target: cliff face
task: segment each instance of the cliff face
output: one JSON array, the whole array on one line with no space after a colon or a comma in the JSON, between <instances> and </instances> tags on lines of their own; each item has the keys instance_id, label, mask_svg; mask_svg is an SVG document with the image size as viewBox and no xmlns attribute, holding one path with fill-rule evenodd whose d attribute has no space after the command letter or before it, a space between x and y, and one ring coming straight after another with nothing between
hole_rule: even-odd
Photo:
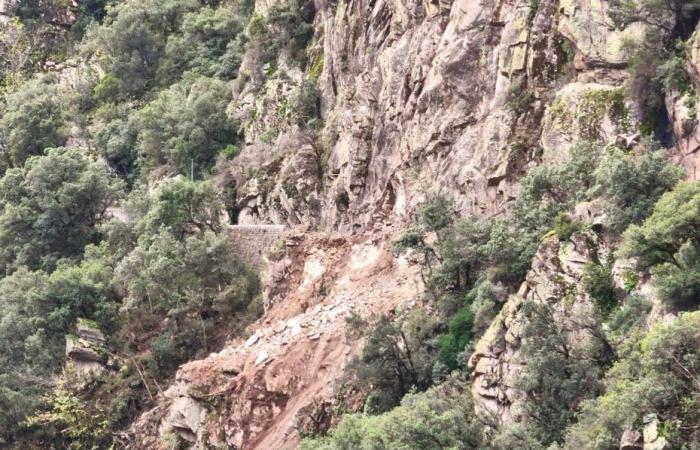
<instances>
[{"instance_id":1,"label":"cliff face","mask_svg":"<svg viewBox=\"0 0 700 450\"><path fill-rule=\"evenodd\" d=\"M244 449L293 449L299 439L294 420L300 411L323 410L332 399L334 384L355 349L346 342L346 319L352 312L367 318L419 303L423 289L417 266L393 257L386 247L399 230L411 223L415 208L430 193L442 193L453 199L453 208L460 216L502 214L517 191L517 180L529 167L561 160L579 139L634 145L641 117L621 94L629 57L626 44L641 39L648 25L638 21L618 30L609 16L607 1L571 0L458 0L454 1L366 0L316 1L315 38L309 51L320 90L323 120L322 144L315 143L300 129L274 117L272 105L300 85L308 75L279 61L287 76L269 80L262 91L239 85L230 113L245 124L246 148L220 178L236 181L238 223L305 224L338 231L340 235L291 231L278 261L270 261L266 274L266 311L244 342L231 342L220 352L182 366L175 382L159 399L159 405L135 422L133 448L160 448L168 433L176 433L201 448L218 445ZM544 241L523 287L507 303L479 344L470 362L474 372L474 394L479 405L506 420L517 418L518 396L508 380L518 372L519 306L525 299L554 304L580 280L582 267L589 257L585 236L574 236L570 242ZM696 115L678 95L666 99L675 137L675 156L697 180L700 151ZM691 39L691 65L698 73L698 38ZM281 132L272 140L263 136L273 125ZM574 301L583 308L591 307L584 295ZM258 2L255 10L264 11L274 2ZM596 243L605 252L605 242Z\"/></svg>"},{"instance_id":2,"label":"cliff face","mask_svg":"<svg viewBox=\"0 0 700 450\"><path fill-rule=\"evenodd\" d=\"M638 21L618 31L607 14L607 2L545 0L535 3L527 1L383 2L345 2L316 4L313 76L318 78L324 120L323 141L313 148L294 127L289 127L275 118L271 106L299 85L306 75L289 68L283 78L268 80L264 93L255 95L244 87L232 107L235 116L246 123L247 148L240 159L263 169L250 178L239 169L231 169L240 187L241 222L319 223L345 230L364 231L390 223L407 223L416 204L421 203L427 190L450 195L459 214L499 214L513 194L516 180L528 166L563 156L571 143L582 137L595 138L606 144L635 131L636 111L629 111L626 117L611 117L617 96L595 94L618 87L628 75L625 69L631 44L641 39L648 25ZM260 143L261 136L273 126L283 132L270 144ZM696 150L682 146L689 166L695 165ZM261 148L268 147L269 157L260 159ZM255 120L250 119L251 105L255 105ZM565 114L570 107L577 114Z\"/></svg>"}]
</instances>

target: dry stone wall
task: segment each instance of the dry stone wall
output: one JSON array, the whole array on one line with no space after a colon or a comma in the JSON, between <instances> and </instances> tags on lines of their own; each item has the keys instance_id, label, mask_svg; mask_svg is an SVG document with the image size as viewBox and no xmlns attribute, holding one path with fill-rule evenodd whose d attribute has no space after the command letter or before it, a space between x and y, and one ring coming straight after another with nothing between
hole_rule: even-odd
<instances>
[{"instance_id":1,"label":"dry stone wall","mask_svg":"<svg viewBox=\"0 0 700 450\"><path fill-rule=\"evenodd\" d=\"M266 255L270 251L277 241L284 238L288 229L285 225L233 225L228 227L227 231L238 257L253 268L260 269L264 268Z\"/></svg>"}]
</instances>

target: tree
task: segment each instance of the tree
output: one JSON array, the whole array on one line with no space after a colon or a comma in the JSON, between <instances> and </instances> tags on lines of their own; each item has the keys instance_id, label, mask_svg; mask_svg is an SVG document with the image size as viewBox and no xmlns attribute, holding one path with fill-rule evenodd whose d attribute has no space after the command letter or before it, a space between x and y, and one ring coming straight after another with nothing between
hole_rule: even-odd
<instances>
[{"instance_id":1,"label":"tree","mask_svg":"<svg viewBox=\"0 0 700 450\"><path fill-rule=\"evenodd\" d=\"M683 173L682 169L670 162L664 149L658 148L658 144L647 142L644 147L641 155L626 154L621 150L615 147L609 148L606 155L602 159L595 172L596 183L595 194L604 196L609 202L606 212L610 227L614 230L620 232L627 228L631 224L638 224L651 213L653 206L662 194L672 189L681 178Z\"/></svg>"},{"instance_id":2,"label":"tree","mask_svg":"<svg viewBox=\"0 0 700 450\"><path fill-rule=\"evenodd\" d=\"M139 155L145 168L151 168L162 163L172 163L183 174L189 177L202 175L211 167L218 152L235 141L236 135L236 128L225 112L227 106L231 98L231 90L227 84L219 80L200 77L180 82L159 93L154 100L141 109L138 114L139 131L138 136Z\"/></svg>"},{"instance_id":3,"label":"tree","mask_svg":"<svg viewBox=\"0 0 700 450\"><path fill-rule=\"evenodd\" d=\"M387 411L397 404L405 394L413 389L424 390L430 385L433 360L427 342L434 332L434 325L422 311L418 311L408 318L394 322L388 316L383 316L368 329L366 322L362 324L363 331L367 333L367 339L360 355L350 363L350 370L358 386L368 386L371 390L365 405L367 411L374 413Z\"/></svg>"},{"instance_id":4,"label":"tree","mask_svg":"<svg viewBox=\"0 0 700 450\"><path fill-rule=\"evenodd\" d=\"M66 97L60 95L55 76L47 75L26 82L19 86L15 92L7 96L7 108L0 121L0 135L6 146L5 162L13 167L21 167L27 158L34 155L41 155L46 148L62 146L66 141L65 120L64 113Z\"/></svg>"},{"instance_id":5,"label":"tree","mask_svg":"<svg viewBox=\"0 0 700 450\"><path fill-rule=\"evenodd\" d=\"M651 269L655 282L660 288L659 293L668 301L677 306L685 307L695 305L700 297L700 183L686 181L678 184L674 190L663 195L656 204L650 217L641 225L631 225L623 235L623 241L618 252L621 257L636 258L638 270Z\"/></svg>"},{"instance_id":6,"label":"tree","mask_svg":"<svg viewBox=\"0 0 700 450\"><path fill-rule=\"evenodd\" d=\"M209 182L193 182L180 177L163 182L152 196L145 200L147 210L137 226L141 234L146 233L152 234L156 233L162 228L169 229L180 241L188 234L198 232L210 231L217 232L221 230L220 213L222 206L215 187Z\"/></svg>"},{"instance_id":7,"label":"tree","mask_svg":"<svg viewBox=\"0 0 700 450\"><path fill-rule=\"evenodd\" d=\"M114 100L126 100L141 96L155 85L158 65L164 50L167 34L177 30L184 14L197 9L200 3L195 0L182 1L172 0L163 1L149 0L133 4L120 3L108 9L103 25L90 28L82 44L82 53L86 58L98 61L105 72L105 77L113 81L115 85Z\"/></svg>"},{"instance_id":8,"label":"tree","mask_svg":"<svg viewBox=\"0 0 700 450\"><path fill-rule=\"evenodd\" d=\"M108 422L103 412L96 408L91 408L88 402L81 399L64 384L57 384L50 394L46 396L47 410L37 413L27 419L27 425L45 428L41 433L46 435L46 440L52 441L59 448L64 448L72 450L91 450L97 448L107 448L111 443L111 437L108 431Z\"/></svg>"},{"instance_id":9,"label":"tree","mask_svg":"<svg viewBox=\"0 0 700 450\"><path fill-rule=\"evenodd\" d=\"M30 158L22 168L10 169L0 181L0 198L4 203L0 218L0 268L4 271L10 271L22 265L32 268L53 268L59 259L79 256L85 245L96 240L99 234L96 226L104 220L107 209L122 195L122 183L110 175L103 165L91 161L76 150L60 148L49 151L47 155Z\"/></svg>"},{"instance_id":10,"label":"tree","mask_svg":"<svg viewBox=\"0 0 700 450\"><path fill-rule=\"evenodd\" d=\"M130 117L126 118L116 118L110 121L95 134L95 142L100 153L117 171L121 175L128 178L134 178L135 164L137 157L137 145L138 129L136 123L135 117Z\"/></svg>"},{"instance_id":11,"label":"tree","mask_svg":"<svg viewBox=\"0 0 700 450\"><path fill-rule=\"evenodd\" d=\"M244 51L245 41L244 26L251 12L233 2L216 8L207 7L185 14L183 18L179 33L170 34L165 47L163 60L158 70L161 83L165 80L173 81L183 73L190 70L199 75L231 79L236 78Z\"/></svg>"},{"instance_id":12,"label":"tree","mask_svg":"<svg viewBox=\"0 0 700 450\"><path fill-rule=\"evenodd\" d=\"M227 331L237 331L247 322L246 307L259 292L259 285L256 276L241 264L232 252L228 239L209 233L190 237L183 241L177 240L168 230L164 230L150 237L144 236L137 247L119 263L115 271L115 280L124 298L124 313L128 323L121 328L121 334L126 342L141 339L155 328L160 327L162 318L168 317L168 325L159 332L160 337L153 341L153 349L157 370L160 375L176 368L179 363L199 353L206 353L212 342L218 341L217 336Z\"/></svg>"},{"instance_id":13,"label":"tree","mask_svg":"<svg viewBox=\"0 0 700 450\"><path fill-rule=\"evenodd\" d=\"M468 384L449 378L446 382L423 393L406 395L400 406L385 414L374 416L359 414L352 414L344 416L336 428L326 437L302 440L301 450L352 450L356 449L397 450L431 450L454 449L474 450L486 448L486 443L482 431L482 425L474 411Z\"/></svg>"},{"instance_id":14,"label":"tree","mask_svg":"<svg viewBox=\"0 0 700 450\"><path fill-rule=\"evenodd\" d=\"M578 405L585 399L593 397L602 390L598 380L602 371L597 362L602 358L596 353L597 345L580 343L580 335L589 331L581 328L573 321L555 315L553 307L549 305L527 302L521 307L526 321L521 352L521 359L527 362L514 386L525 394L524 413L529 427L540 442L545 445L561 441L566 427L574 421ZM604 334L596 332L588 335L593 342Z\"/></svg>"},{"instance_id":15,"label":"tree","mask_svg":"<svg viewBox=\"0 0 700 450\"><path fill-rule=\"evenodd\" d=\"M700 407L697 395L700 384L700 340L700 312L682 313L677 320L669 324L660 323L647 333L632 334L626 347L626 353L606 374L604 381L606 390L602 396L584 402L578 422L567 431L564 449L586 449L613 450L619 448L620 437L625 429L632 428L641 431L643 415L655 412L663 422L662 426L669 448L692 448L698 444L697 429L700 424Z\"/></svg>"}]
</instances>

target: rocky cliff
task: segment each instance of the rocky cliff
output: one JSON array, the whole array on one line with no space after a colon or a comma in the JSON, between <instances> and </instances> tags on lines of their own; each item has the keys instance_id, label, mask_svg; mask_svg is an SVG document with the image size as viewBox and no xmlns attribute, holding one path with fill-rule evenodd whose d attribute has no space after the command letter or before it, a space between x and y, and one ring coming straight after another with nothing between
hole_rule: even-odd
<instances>
[{"instance_id":1,"label":"rocky cliff","mask_svg":"<svg viewBox=\"0 0 700 450\"><path fill-rule=\"evenodd\" d=\"M640 20L619 28L610 16L610 2L582 0L461 0L449 1L375 0L316 0L309 70L304 74L280 57L276 72L261 88L238 82L229 113L244 124L246 145L233 163L221 167L219 183L236 186L236 223L306 225L333 232L291 232L274 258L267 258L265 315L249 329L247 340L230 342L222 351L180 367L175 383L159 397L158 406L141 417L133 426L133 448L160 448L167 435L175 433L200 448L293 449L300 439L294 422L300 411L323 408L332 401L334 384L355 349L346 341L346 318L353 313L366 318L420 304L423 292L419 267L388 252L388 242L413 221L415 209L432 192L448 196L457 215L503 215L518 189L517 179L531 167L563 160L574 143L583 139L634 147L643 117L621 92L628 75L629 45L642 39L650 23ZM519 368L519 307L525 299L554 305L563 317L570 307L591 308L588 298L577 292L566 305L562 301L580 281L581 271L593 247L604 254L608 244L585 234L575 234L570 241L544 240L523 286L506 304L478 345L470 360L477 404L506 420L517 419L518 395L509 382ZM676 158L696 180L700 161L697 106L672 93L666 100ZM318 82L324 127L318 140L276 115L274 106L310 78ZM700 86L700 31L690 41L691 65ZM264 13L275 1L256 1L256 11ZM246 55L243 68L256 56ZM659 17L671 25L674 18Z\"/></svg>"}]
</instances>

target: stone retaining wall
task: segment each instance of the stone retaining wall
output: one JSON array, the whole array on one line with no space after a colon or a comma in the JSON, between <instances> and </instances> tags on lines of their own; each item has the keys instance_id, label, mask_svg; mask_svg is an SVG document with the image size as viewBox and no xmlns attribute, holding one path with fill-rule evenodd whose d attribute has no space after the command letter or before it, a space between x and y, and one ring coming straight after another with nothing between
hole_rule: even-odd
<instances>
[{"instance_id":1,"label":"stone retaining wall","mask_svg":"<svg viewBox=\"0 0 700 450\"><path fill-rule=\"evenodd\" d=\"M241 259L252 267L259 270L263 268L265 261L265 257L277 241L284 238L288 229L285 225L230 225L227 231L237 254Z\"/></svg>"}]
</instances>

